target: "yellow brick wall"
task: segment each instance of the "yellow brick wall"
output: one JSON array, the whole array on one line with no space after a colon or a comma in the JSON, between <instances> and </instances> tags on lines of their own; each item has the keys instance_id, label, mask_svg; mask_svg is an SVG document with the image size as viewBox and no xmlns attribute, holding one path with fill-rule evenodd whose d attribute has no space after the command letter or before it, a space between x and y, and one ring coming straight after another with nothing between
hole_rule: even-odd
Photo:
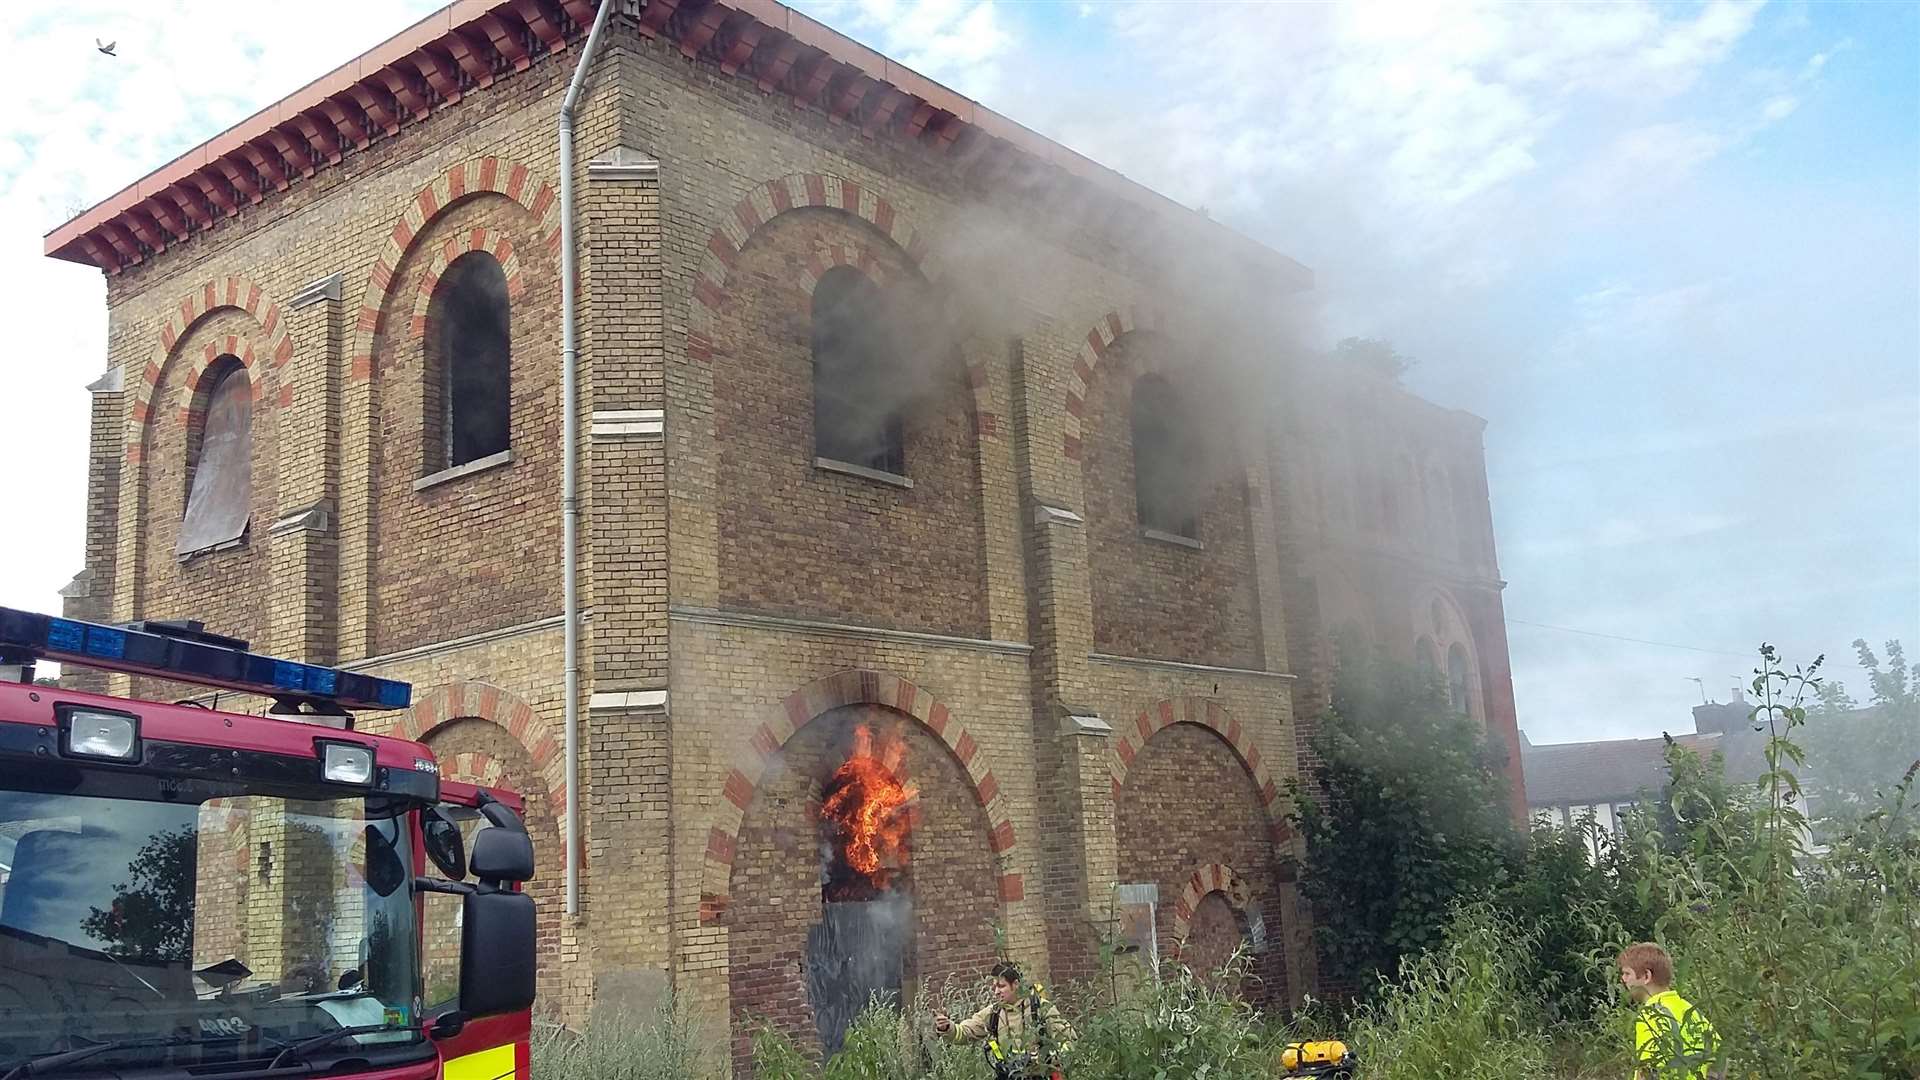
<instances>
[{"instance_id":1,"label":"yellow brick wall","mask_svg":"<svg viewBox=\"0 0 1920 1080\"><path fill-rule=\"evenodd\" d=\"M407 715L365 717L365 729L423 736L444 765L490 770L526 795L539 857L543 1010L577 1021L593 1007L678 992L725 1042L735 1005L729 991L731 869L761 774L797 725L852 701L895 711L958 765L941 776L981 809L973 853L989 866L1008 948L1038 973L1089 975L1121 863L1114 822L1127 762L1171 722L1210 728L1275 821L1327 678L1318 582L1362 543L1331 525L1337 480L1308 449L1310 424L1288 407L1259 423L1222 408L1218 421L1238 449L1231 527L1238 580L1209 583L1235 596L1230 630L1140 636L1097 631L1094 584L1113 581L1088 535L1131 501L1089 497L1088 486L1123 482L1086 465L1088 395L1120 378L1102 359L1177 303L1143 210L1062 213L1063 202L987 181L924 148L866 136L687 58L616 19L577 124L581 303L581 592L590 614L582 629L581 791L564 790L560 596L556 108L575 53L545 57L109 281L109 358L124 384L95 396L87 578L73 609L118 618L205 613L268 649L414 682L419 705ZM778 513L784 536L825 537L829 507L750 486L788 446L755 445L725 424L744 393L782 422L811 408L799 382L769 379L754 365L793 355L807 327L752 298L793 293L819 245L864 248L951 303L959 327L940 422L969 424L915 494L949 525L917 547L908 521L851 565L830 545L768 547L743 531ZM435 269L480 231L510 239L522 277L513 312L515 463L419 493L426 334L415 324ZM256 424L260 505L246 547L210 556L246 578L238 591L168 562L182 465L164 413L210 338L249 339L272 379L273 420ZM1401 591L1449 581L1477 634L1498 626L1490 542L1467 559L1380 581L1379 610L1413 610ZM1485 510L1477 427L1389 394L1387 414L1425 417L1418 439L1446 446L1473 513ZM1178 587L1152 581L1103 609L1135 620L1208 618ZM1312 985L1307 914L1282 880L1277 912L1291 991ZM561 915L564 804L580 807L585 865L579 917ZM965 555L939 563L937 590L907 572L936 541ZM1164 374L1217 387L1192 350L1172 350ZM1504 638L1479 653L1490 706L1505 675ZM337 298L292 305L301 287L335 273ZM658 170L599 173L587 163L615 153ZM1143 639L1162 663L1102 654ZM1439 542L1427 534L1395 550L1418 563ZM1198 805L1163 822L1174 835L1206 812ZM1277 861L1292 842L1281 833L1260 838ZM801 236L789 227L810 217L830 224Z\"/></svg>"}]
</instances>

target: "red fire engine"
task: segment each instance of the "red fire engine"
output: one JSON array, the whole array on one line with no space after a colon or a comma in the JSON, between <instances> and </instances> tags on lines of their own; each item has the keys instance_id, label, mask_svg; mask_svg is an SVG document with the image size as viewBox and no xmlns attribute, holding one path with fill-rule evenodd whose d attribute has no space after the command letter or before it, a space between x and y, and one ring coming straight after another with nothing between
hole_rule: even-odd
<instances>
[{"instance_id":1,"label":"red fire engine","mask_svg":"<svg viewBox=\"0 0 1920 1080\"><path fill-rule=\"evenodd\" d=\"M533 850L513 793L441 779L432 751L420 743L355 732L351 711L404 709L412 696L408 684L256 654L193 623L95 624L0 608L0 1080L34 1077L207 1080L349 1077L359 1080L526 1080L536 945L534 902L518 886L533 876ZM73 692L34 683L37 660L79 665L271 700L265 716L223 711L199 698L174 704Z\"/></svg>"}]
</instances>

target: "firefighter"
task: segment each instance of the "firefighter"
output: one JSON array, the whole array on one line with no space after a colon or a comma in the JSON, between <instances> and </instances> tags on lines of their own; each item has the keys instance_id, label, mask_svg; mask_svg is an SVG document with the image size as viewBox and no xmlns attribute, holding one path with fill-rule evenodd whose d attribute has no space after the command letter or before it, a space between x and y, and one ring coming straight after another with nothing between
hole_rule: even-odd
<instances>
[{"instance_id":1,"label":"firefighter","mask_svg":"<svg viewBox=\"0 0 1920 1080\"><path fill-rule=\"evenodd\" d=\"M1060 1065L1077 1034L1040 986L1024 987L1020 970L1013 963L1001 962L992 969L994 991L998 1000L956 1024L946 1013L937 1013L934 1022L936 1032L957 1042L976 1041L984 1043L983 1052L997 1080L1062 1080Z\"/></svg>"}]
</instances>

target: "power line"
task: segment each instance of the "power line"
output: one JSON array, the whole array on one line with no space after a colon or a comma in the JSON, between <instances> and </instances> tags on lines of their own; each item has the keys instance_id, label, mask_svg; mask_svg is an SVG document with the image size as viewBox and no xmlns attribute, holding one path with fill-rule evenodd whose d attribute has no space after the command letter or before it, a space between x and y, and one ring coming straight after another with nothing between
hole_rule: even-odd
<instances>
[{"instance_id":1,"label":"power line","mask_svg":"<svg viewBox=\"0 0 1920 1080\"><path fill-rule=\"evenodd\" d=\"M1638 638L1535 622L1509 617L1507 621L1514 624L1590 637L1707 654L1753 659L1757 656L1757 652L1735 652Z\"/></svg>"}]
</instances>

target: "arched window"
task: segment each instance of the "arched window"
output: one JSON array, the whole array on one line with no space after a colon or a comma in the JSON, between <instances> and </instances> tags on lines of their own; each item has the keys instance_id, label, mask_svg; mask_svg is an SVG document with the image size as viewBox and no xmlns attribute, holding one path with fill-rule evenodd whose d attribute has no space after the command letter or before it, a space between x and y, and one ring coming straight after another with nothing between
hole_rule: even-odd
<instances>
[{"instance_id":1,"label":"arched window","mask_svg":"<svg viewBox=\"0 0 1920 1080\"><path fill-rule=\"evenodd\" d=\"M427 472L457 466L509 450L511 417L510 346L511 320L507 278L499 262L488 252L474 250L454 260L440 278L429 303L428 322L431 333L428 344L427 431L439 431L439 439L428 438Z\"/></svg>"},{"instance_id":2,"label":"arched window","mask_svg":"<svg viewBox=\"0 0 1920 1080\"><path fill-rule=\"evenodd\" d=\"M202 375L201 390L189 412L187 458L188 493L177 549L182 556L236 541L247 532L251 491L251 430L253 390L244 367L234 356L222 356Z\"/></svg>"},{"instance_id":3,"label":"arched window","mask_svg":"<svg viewBox=\"0 0 1920 1080\"><path fill-rule=\"evenodd\" d=\"M895 366L888 343L882 299L878 287L861 272L845 266L833 268L820 278L812 298L812 332L815 456L900 476L906 475L903 425L899 408L903 394L892 392L900 381L889 377Z\"/></svg>"},{"instance_id":4,"label":"arched window","mask_svg":"<svg viewBox=\"0 0 1920 1080\"><path fill-rule=\"evenodd\" d=\"M1134 381L1132 399L1131 432L1134 461L1137 514L1142 528L1188 538L1198 538L1199 465L1196 436L1183 400L1166 380L1149 374Z\"/></svg>"},{"instance_id":5,"label":"arched window","mask_svg":"<svg viewBox=\"0 0 1920 1080\"><path fill-rule=\"evenodd\" d=\"M1454 712L1472 716L1472 708L1468 661L1465 649L1460 644L1456 643L1449 647L1447 655L1447 670L1450 704Z\"/></svg>"}]
</instances>

